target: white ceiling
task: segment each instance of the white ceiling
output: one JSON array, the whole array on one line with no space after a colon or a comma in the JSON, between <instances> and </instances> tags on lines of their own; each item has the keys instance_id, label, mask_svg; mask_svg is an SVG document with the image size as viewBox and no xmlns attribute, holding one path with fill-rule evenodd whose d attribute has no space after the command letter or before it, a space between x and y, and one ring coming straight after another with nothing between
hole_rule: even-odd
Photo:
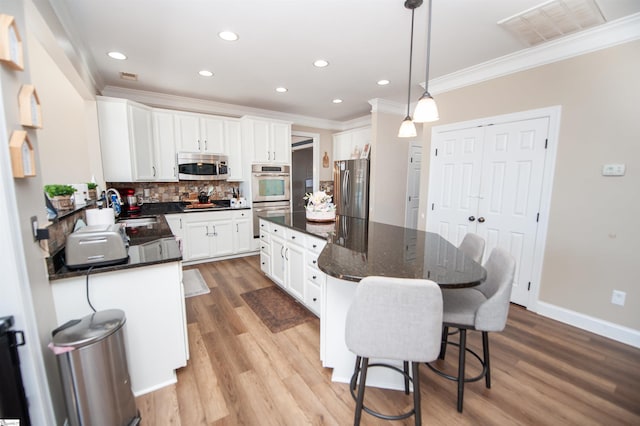
<instances>
[{"instance_id":1,"label":"white ceiling","mask_svg":"<svg viewBox=\"0 0 640 426\"><path fill-rule=\"evenodd\" d=\"M407 97L410 22L411 12L403 6L402 0L50 0L52 6L93 76L98 90L111 86L178 95L329 120L343 121L367 115L371 109L368 100L378 98L403 103ZM544 0L434 0L430 80L478 64L528 48L527 46L498 25L498 21L540 4ZM425 46L428 6L426 2L415 11L414 62L411 89L413 102L423 93L419 85L425 78ZM611 21L640 11L640 0L596 0L606 20ZM217 37L217 32L230 29L240 35L239 42L226 42ZM105 54L113 50L121 51L129 57L126 61L115 61ZM118 74L122 71L139 75L137 82L121 80ZM331 64L321 70L311 64L318 58L325 58ZM215 74L210 78L199 77L198 70L209 69ZM379 86L375 83L381 79L391 80L388 86ZM287 93L276 93L277 86L289 88ZM344 99L342 104L332 104L334 98Z\"/></svg>"}]
</instances>

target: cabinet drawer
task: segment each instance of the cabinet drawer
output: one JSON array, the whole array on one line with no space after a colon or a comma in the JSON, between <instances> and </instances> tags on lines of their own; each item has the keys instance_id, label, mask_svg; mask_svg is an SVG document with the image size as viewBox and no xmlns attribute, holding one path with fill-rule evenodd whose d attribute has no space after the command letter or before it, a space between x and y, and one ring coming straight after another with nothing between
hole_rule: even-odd
<instances>
[{"instance_id":1,"label":"cabinet drawer","mask_svg":"<svg viewBox=\"0 0 640 426\"><path fill-rule=\"evenodd\" d=\"M260 267L263 272L267 275L271 275L271 266L270 255L264 252L260 252Z\"/></svg>"},{"instance_id":2,"label":"cabinet drawer","mask_svg":"<svg viewBox=\"0 0 640 426\"><path fill-rule=\"evenodd\" d=\"M306 255L308 265L314 267L314 268L318 268L318 258L319 254L317 253L307 251L307 257Z\"/></svg>"},{"instance_id":3,"label":"cabinet drawer","mask_svg":"<svg viewBox=\"0 0 640 426\"><path fill-rule=\"evenodd\" d=\"M286 238L286 230L283 226L272 223L268 223L269 228L269 232L273 235L278 236L282 238Z\"/></svg>"},{"instance_id":4,"label":"cabinet drawer","mask_svg":"<svg viewBox=\"0 0 640 426\"><path fill-rule=\"evenodd\" d=\"M271 244L262 240L261 240L259 244L260 246L260 252L269 255L271 254Z\"/></svg>"},{"instance_id":5,"label":"cabinet drawer","mask_svg":"<svg viewBox=\"0 0 640 426\"><path fill-rule=\"evenodd\" d=\"M325 283L326 275L318 269L313 267L307 266L307 279L317 285L320 286Z\"/></svg>"},{"instance_id":6,"label":"cabinet drawer","mask_svg":"<svg viewBox=\"0 0 640 426\"><path fill-rule=\"evenodd\" d=\"M260 229L259 233L261 242L266 243L270 243L270 236L267 230L261 229Z\"/></svg>"},{"instance_id":7,"label":"cabinet drawer","mask_svg":"<svg viewBox=\"0 0 640 426\"><path fill-rule=\"evenodd\" d=\"M305 305L314 313L319 317L321 310L321 292L320 287L316 285L311 281L307 281L305 291Z\"/></svg>"},{"instance_id":8,"label":"cabinet drawer","mask_svg":"<svg viewBox=\"0 0 640 426\"><path fill-rule=\"evenodd\" d=\"M299 245L303 247L305 243L305 237L302 233L294 231L290 229L286 229L286 239L291 243L293 243Z\"/></svg>"},{"instance_id":9,"label":"cabinet drawer","mask_svg":"<svg viewBox=\"0 0 640 426\"><path fill-rule=\"evenodd\" d=\"M316 253L320 253L325 246L326 245L326 241L314 237L308 236L306 238L306 244L305 246L307 249Z\"/></svg>"}]
</instances>

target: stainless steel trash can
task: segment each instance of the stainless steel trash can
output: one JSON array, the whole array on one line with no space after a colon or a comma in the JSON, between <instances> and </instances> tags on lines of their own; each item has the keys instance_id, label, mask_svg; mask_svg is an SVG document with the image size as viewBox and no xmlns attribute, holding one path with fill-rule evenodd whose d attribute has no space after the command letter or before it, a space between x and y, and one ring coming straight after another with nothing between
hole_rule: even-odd
<instances>
[{"instance_id":1,"label":"stainless steel trash can","mask_svg":"<svg viewBox=\"0 0 640 426\"><path fill-rule=\"evenodd\" d=\"M138 424L140 419L131 388L126 358L123 328L126 320L123 310L114 309L97 312L78 320L72 320L53 331L53 348L56 353L61 376L69 422L71 426L89 426L98 425L113 426L120 425L125 426Z\"/></svg>"}]
</instances>

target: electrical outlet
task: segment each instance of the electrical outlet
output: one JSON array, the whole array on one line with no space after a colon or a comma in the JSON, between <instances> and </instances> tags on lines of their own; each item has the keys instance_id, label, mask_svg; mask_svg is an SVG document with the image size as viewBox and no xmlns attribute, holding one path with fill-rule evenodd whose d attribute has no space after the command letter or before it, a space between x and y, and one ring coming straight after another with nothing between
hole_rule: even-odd
<instances>
[{"instance_id":1,"label":"electrical outlet","mask_svg":"<svg viewBox=\"0 0 640 426\"><path fill-rule=\"evenodd\" d=\"M611 303L617 305L624 306L625 302L626 294L627 293L622 291L616 290L614 290L612 294Z\"/></svg>"}]
</instances>

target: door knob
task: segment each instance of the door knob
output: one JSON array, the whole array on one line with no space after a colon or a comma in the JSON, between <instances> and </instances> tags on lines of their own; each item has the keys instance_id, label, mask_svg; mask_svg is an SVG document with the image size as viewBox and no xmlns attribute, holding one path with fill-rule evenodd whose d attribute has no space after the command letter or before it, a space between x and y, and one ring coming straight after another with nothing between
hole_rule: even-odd
<instances>
[{"instance_id":1,"label":"door knob","mask_svg":"<svg viewBox=\"0 0 640 426\"><path fill-rule=\"evenodd\" d=\"M472 222L475 221L476 218L473 216L469 216L468 220Z\"/></svg>"},{"instance_id":2,"label":"door knob","mask_svg":"<svg viewBox=\"0 0 640 426\"><path fill-rule=\"evenodd\" d=\"M478 220L479 223L481 223L485 222L485 218L483 217L479 217Z\"/></svg>"}]
</instances>

